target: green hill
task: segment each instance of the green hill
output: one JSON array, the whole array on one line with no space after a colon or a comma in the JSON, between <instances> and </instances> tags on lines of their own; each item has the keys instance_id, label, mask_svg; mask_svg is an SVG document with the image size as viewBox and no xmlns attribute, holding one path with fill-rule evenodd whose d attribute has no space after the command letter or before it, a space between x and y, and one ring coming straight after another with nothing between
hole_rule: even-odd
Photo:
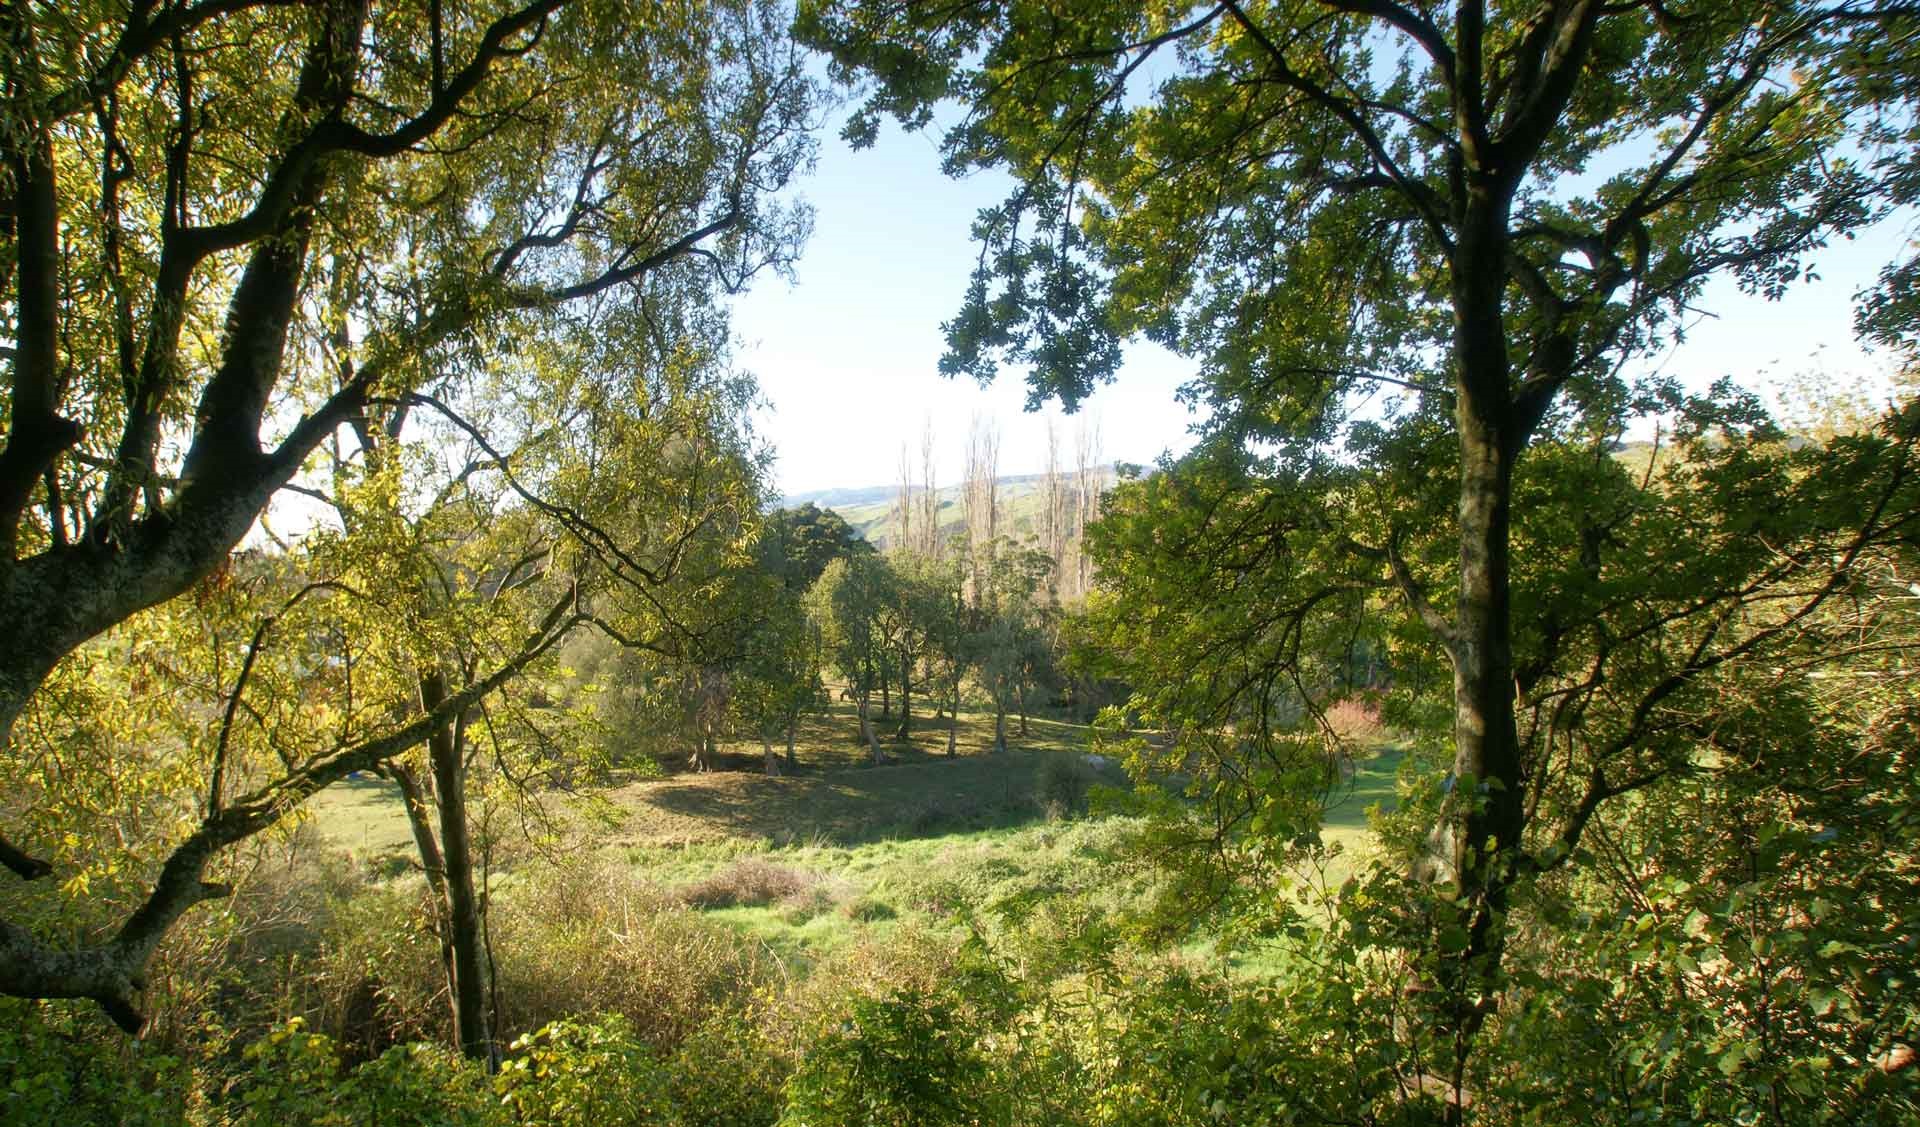
<instances>
[{"instance_id":1,"label":"green hill","mask_svg":"<svg viewBox=\"0 0 1920 1127\"><path fill-rule=\"evenodd\" d=\"M782 504L789 507L810 502L835 511L867 541L884 550L896 542L900 534L896 485L822 490L782 497ZM1007 475L996 479L1007 534L1016 539L1038 539L1044 501L1044 474ZM956 484L936 490L942 534L951 537L959 534L964 528L963 484ZM1106 483L1115 480L1114 466L1100 467Z\"/></svg>"}]
</instances>

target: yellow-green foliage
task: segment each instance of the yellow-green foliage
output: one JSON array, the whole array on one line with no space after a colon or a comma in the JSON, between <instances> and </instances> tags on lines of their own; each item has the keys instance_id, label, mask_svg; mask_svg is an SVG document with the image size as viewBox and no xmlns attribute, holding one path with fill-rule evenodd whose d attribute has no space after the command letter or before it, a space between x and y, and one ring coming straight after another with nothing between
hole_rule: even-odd
<instances>
[{"instance_id":1,"label":"yellow-green foliage","mask_svg":"<svg viewBox=\"0 0 1920 1127\"><path fill-rule=\"evenodd\" d=\"M76 1012L62 1004L0 998L0 1124L73 1125L99 1124L132 1127L162 1127L184 1123L190 1078L183 1062L144 1043L128 1041L89 1012Z\"/></svg>"},{"instance_id":2,"label":"yellow-green foliage","mask_svg":"<svg viewBox=\"0 0 1920 1127\"><path fill-rule=\"evenodd\" d=\"M637 1127L662 1120L667 1100L664 1071L656 1056L635 1036L631 1023L615 1013L598 1018L557 1021L513 1043L514 1056L504 1063L497 1080L503 1103L528 1127Z\"/></svg>"},{"instance_id":3,"label":"yellow-green foliage","mask_svg":"<svg viewBox=\"0 0 1920 1127\"><path fill-rule=\"evenodd\" d=\"M865 998L855 1001L847 1018L822 1032L811 1044L802 1065L789 1082L781 1127L961 1127L1004 1119L995 1109L1007 1094L995 1090L990 1065L951 997L901 990L883 999Z\"/></svg>"},{"instance_id":4,"label":"yellow-green foliage","mask_svg":"<svg viewBox=\"0 0 1920 1127\"><path fill-rule=\"evenodd\" d=\"M350 1071L343 1071L339 1045L324 1035L310 1032L296 1019L246 1048L245 1058L250 1068L226 1090L223 1111L237 1127L286 1127L291 1124L338 1127L377 1123L387 1127L492 1127L512 1122L501 1116L483 1069L440 1046L421 1043L398 1046Z\"/></svg>"}]
</instances>

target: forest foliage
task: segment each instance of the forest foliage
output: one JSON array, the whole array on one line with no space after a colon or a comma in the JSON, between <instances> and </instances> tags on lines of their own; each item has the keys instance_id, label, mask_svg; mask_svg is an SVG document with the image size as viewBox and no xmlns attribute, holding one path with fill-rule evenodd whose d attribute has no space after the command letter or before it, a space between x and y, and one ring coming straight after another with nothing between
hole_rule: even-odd
<instances>
[{"instance_id":1,"label":"forest foliage","mask_svg":"<svg viewBox=\"0 0 1920 1127\"><path fill-rule=\"evenodd\" d=\"M0 864L0 1111L9 1121L912 1124L1910 1122L1920 1109L1915 755L1920 755L1920 407L1904 374L1883 409L1812 393L1814 425L1783 428L1738 381L1692 386L1648 370L1717 279L1777 297L1815 269L1821 249L1913 204L1915 13L1877 0L1509 5L1282 0L1194 5L765 3L90 3L0 13L0 317L8 340L0 474ZM965 107L939 140L948 170L1005 169L1014 191L975 225L982 253L941 368L980 379L1023 366L1033 402L1081 403L1141 336L1194 359L1204 422L1194 452L1111 484L1051 466L1030 536L1005 519L993 432L972 432L958 522L940 517L929 436L918 493L903 449L897 542L877 552L831 511L773 508L751 377L732 363L726 297L799 255L809 219L796 194L827 99L808 50L853 94L849 137ZM1105 787L1082 752L1050 759L1029 813L1066 820L1081 870L941 907L950 930L901 926L803 974L582 846L601 786L640 769L721 770L743 740L766 776L825 770L796 734L836 708L875 771L977 709L995 757L1045 714L1091 722L1085 751L1126 764L1128 787ZM414 845L403 880L352 873L299 825L303 803L354 777L393 787ZM1326 833L1325 812L1383 738L1400 747L1398 797L1356 852ZM1858 327L1911 371L1913 261L1897 257L1859 302Z\"/></svg>"}]
</instances>

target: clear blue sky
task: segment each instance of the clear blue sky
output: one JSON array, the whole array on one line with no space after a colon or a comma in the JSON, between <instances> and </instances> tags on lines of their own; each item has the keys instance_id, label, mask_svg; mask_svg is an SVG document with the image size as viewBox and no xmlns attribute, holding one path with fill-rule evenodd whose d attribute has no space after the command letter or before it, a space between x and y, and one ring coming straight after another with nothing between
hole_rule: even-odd
<instances>
[{"instance_id":1,"label":"clear blue sky","mask_svg":"<svg viewBox=\"0 0 1920 1127\"><path fill-rule=\"evenodd\" d=\"M976 253L969 231L977 210L1004 200L1008 181L997 173L955 182L941 174L934 138L888 128L874 149L854 153L833 134L824 138L817 171L800 188L816 210L815 228L792 285L764 278L734 306L741 364L757 374L770 405L755 425L777 450L775 481L782 492L887 484L896 480L901 438L909 442L916 465L924 420L933 419L942 485L959 481L970 420L977 414L996 419L1002 432L1001 473L1027 473L1045 468L1045 416L1060 418L1064 449L1070 453L1078 418L1025 414L1022 374L1009 370L989 389L937 375L944 342L940 327L959 307ZM1834 380L1883 377L1888 360L1864 352L1853 342L1852 299L1912 235L1911 220L1888 223L1822 254L1818 281L1800 284L1778 304L1742 295L1730 281L1711 286L1685 341L1658 362L1693 387L1727 374L1752 387L1808 370ZM1079 415L1098 423L1105 459L1143 463L1186 448L1191 417L1174 393L1192 374L1192 365L1151 345L1132 348L1118 382L1092 397Z\"/></svg>"},{"instance_id":2,"label":"clear blue sky","mask_svg":"<svg viewBox=\"0 0 1920 1127\"><path fill-rule=\"evenodd\" d=\"M1076 416L1024 413L1025 385L1020 372L1009 371L984 390L969 379L943 379L936 370L945 342L940 326L959 309L976 255L969 231L978 210L1003 201L1010 181L996 173L955 181L942 175L933 137L888 129L873 149L853 153L835 134L824 137L817 171L800 188L816 211L815 226L792 287L775 278L762 279L735 304L735 331L742 343L739 361L758 376L771 408L755 424L777 449L776 482L783 493L895 482L901 438L907 440L917 466L924 423L933 419L942 485L960 481L970 421L977 414L997 420L1001 431L1001 473L1037 472L1045 467L1045 417L1057 419L1066 458L1082 419L1098 424L1105 461L1150 462L1164 450L1184 451L1191 417L1173 397L1193 366L1150 344L1130 349L1120 380L1091 397Z\"/></svg>"}]
</instances>

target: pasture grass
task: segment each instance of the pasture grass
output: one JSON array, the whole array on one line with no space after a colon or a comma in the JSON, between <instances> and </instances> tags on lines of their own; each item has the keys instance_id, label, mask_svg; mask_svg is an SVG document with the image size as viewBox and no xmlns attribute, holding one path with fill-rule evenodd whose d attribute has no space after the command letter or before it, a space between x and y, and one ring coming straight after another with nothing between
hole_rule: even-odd
<instances>
[{"instance_id":1,"label":"pasture grass","mask_svg":"<svg viewBox=\"0 0 1920 1127\"><path fill-rule=\"evenodd\" d=\"M1125 817L1071 818L1045 802L1043 772L1070 755L1077 771L1118 786L1126 782L1115 767L1086 769L1078 758L1090 748L1086 726L1031 717L1024 740L1009 718L1009 751L991 751L992 714L963 707L956 732L957 756L945 756L948 723L920 715L910 741L883 743L886 763L873 765L849 705L838 701L827 714L809 718L798 739L799 770L773 777L763 774L758 746L723 745L725 770L618 779L603 792L605 819L574 818L560 848L568 853L590 848L623 872L736 932L793 975L906 926L919 934L1011 936L1048 912L1119 915L1149 893L1155 875L1126 860L1122 842L1134 825ZM395 788L381 780L363 777L332 788L311 803L318 828L376 872L403 872L414 848ZM1393 801L1402 748L1383 741L1355 760L1331 799L1321 837L1338 848L1316 879L1337 886L1371 849L1368 810ZM1224 959L1240 974L1265 975L1279 954L1252 947ZM1182 946L1182 955L1207 962L1222 958L1203 937ZM508 890L518 883L510 872L497 886Z\"/></svg>"}]
</instances>

